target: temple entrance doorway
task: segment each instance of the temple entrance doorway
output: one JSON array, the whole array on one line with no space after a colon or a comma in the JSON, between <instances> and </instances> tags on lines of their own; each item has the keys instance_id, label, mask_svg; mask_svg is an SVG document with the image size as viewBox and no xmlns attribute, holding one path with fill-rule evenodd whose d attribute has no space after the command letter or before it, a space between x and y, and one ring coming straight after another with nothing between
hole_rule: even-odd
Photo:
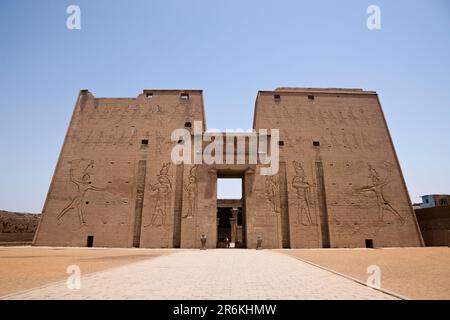
<instances>
[{"instance_id":1,"label":"temple entrance doorway","mask_svg":"<svg viewBox=\"0 0 450 320\"><path fill-rule=\"evenodd\" d=\"M218 175L217 192L217 248L245 248L245 219L242 190L243 178L222 178Z\"/></svg>"},{"instance_id":2,"label":"temple entrance doorway","mask_svg":"<svg viewBox=\"0 0 450 320\"><path fill-rule=\"evenodd\" d=\"M217 217L217 248L240 248L244 247L243 238L242 212L242 208L238 206L230 207L226 200L218 200Z\"/></svg>"}]
</instances>

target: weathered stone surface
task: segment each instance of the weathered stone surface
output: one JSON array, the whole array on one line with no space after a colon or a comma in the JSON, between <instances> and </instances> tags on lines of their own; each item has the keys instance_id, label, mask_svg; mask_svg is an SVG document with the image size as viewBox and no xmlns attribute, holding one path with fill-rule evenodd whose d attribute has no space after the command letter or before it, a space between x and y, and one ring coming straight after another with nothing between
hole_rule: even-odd
<instances>
[{"instance_id":1,"label":"weathered stone surface","mask_svg":"<svg viewBox=\"0 0 450 320\"><path fill-rule=\"evenodd\" d=\"M95 98L87 89L80 92L44 208L43 216L34 245L86 246L88 236L94 236L93 246L167 248L173 247L200 248L200 236L206 234L208 249L217 246L217 177L235 177L243 179L242 218L242 242L246 248L256 248L258 236L262 238L262 248L290 248L389 246L419 246L423 243L381 107L376 93L357 89L323 89L281 88L274 91L259 91L256 100L253 129L280 129L280 169L274 177L261 175L261 164L174 164L171 160L171 150L178 143L170 140L172 131L179 128L191 129L195 121L202 121L205 131L205 115L201 90L146 90L136 98ZM245 154L249 148L247 140Z\"/></svg>"},{"instance_id":2,"label":"weathered stone surface","mask_svg":"<svg viewBox=\"0 0 450 320\"><path fill-rule=\"evenodd\" d=\"M437 206L428 208L416 209L415 212L426 246L450 246L450 205L445 206Z\"/></svg>"}]
</instances>

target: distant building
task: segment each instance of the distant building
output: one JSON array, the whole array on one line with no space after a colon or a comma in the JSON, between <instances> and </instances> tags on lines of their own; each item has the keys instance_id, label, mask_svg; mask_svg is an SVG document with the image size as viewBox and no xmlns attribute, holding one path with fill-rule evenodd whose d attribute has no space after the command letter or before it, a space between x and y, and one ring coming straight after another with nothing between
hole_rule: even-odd
<instances>
[{"instance_id":1,"label":"distant building","mask_svg":"<svg viewBox=\"0 0 450 320\"><path fill-rule=\"evenodd\" d=\"M425 242L426 246L445 246L450 245L450 205L438 205L432 207L417 209L415 209L416 216L420 227L423 238Z\"/></svg>"},{"instance_id":2,"label":"distant building","mask_svg":"<svg viewBox=\"0 0 450 320\"><path fill-rule=\"evenodd\" d=\"M428 208L433 207L450 205L450 195L446 195L442 194L438 195L439 194L433 194L431 195L427 195L421 196L422 198L422 203L420 204L420 208Z\"/></svg>"}]
</instances>

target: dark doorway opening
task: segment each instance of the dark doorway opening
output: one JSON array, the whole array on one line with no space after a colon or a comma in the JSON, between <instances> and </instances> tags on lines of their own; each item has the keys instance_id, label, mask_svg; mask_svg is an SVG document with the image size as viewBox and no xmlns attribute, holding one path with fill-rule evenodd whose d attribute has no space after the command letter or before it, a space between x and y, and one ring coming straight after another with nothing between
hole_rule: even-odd
<instances>
[{"instance_id":1,"label":"dark doorway opening","mask_svg":"<svg viewBox=\"0 0 450 320\"><path fill-rule=\"evenodd\" d=\"M243 236L243 219L242 208L237 206L235 207L225 207L227 200L218 200L219 205L217 209L217 248L224 248L231 247L240 248L244 247Z\"/></svg>"},{"instance_id":2,"label":"dark doorway opening","mask_svg":"<svg viewBox=\"0 0 450 320\"><path fill-rule=\"evenodd\" d=\"M365 239L365 244L366 248L374 248L373 241L373 239Z\"/></svg>"},{"instance_id":3,"label":"dark doorway opening","mask_svg":"<svg viewBox=\"0 0 450 320\"><path fill-rule=\"evenodd\" d=\"M218 173L217 186L217 248L246 248L245 219L245 202L243 188L243 172L229 171Z\"/></svg>"},{"instance_id":4,"label":"dark doorway opening","mask_svg":"<svg viewBox=\"0 0 450 320\"><path fill-rule=\"evenodd\" d=\"M223 248L228 247L229 242L231 242L231 225L230 218L232 218L232 214L230 209L228 208L218 208L217 211L217 247L219 248ZM228 238L228 242L227 244L227 240Z\"/></svg>"},{"instance_id":5,"label":"dark doorway opening","mask_svg":"<svg viewBox=\"0 0 450 320\"><path fill-rule=\"evenodd\" d=\"M87 239L87 247L91 247L89 248L93 247L94 241L94 236L88 236Z\"/></svg>"}]
</instances>

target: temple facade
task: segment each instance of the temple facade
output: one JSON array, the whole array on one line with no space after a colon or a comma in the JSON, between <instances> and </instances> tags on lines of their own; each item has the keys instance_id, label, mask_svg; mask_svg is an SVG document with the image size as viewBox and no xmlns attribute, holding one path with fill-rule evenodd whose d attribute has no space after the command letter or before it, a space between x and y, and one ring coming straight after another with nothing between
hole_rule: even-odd
<instances>
[{"instance_id":1,"label":"temple facade","mask_svg":"<svg viewBox=\"0 0 450 320\"><path fill-rule=\"evenodd\" d=\"M272 91L259 91L256 98L253 123L257 146L254 150L251 133L244 133L218 143L220 133L207 135L202 90L145 90L136 98L97 98L87 90L80 91L50 187L34 242L37 246L80 246L163 248L200 248L200 236L206 235L208 248L227 247L227 238L232 247L255 248L259 238L263 248L325 248L423 246L423 242L384 116L376 92L351 89L278 88ZM240 178L242 182L242 198L231 200L217 199L217 182L218 178ZM174 150L186 148L192 151L191 158L211 149L211 143L216 143L212 155L223 160L212 163L203 161L174 161ZM255 149L257 155L271 157L271 164L251 161ZM261 146L262 136L267 139L267 153ZM189 133L190 142L176 131ZM275 169L271 175L263 172L270 166Z\"/></svg>"}]
</instances>

